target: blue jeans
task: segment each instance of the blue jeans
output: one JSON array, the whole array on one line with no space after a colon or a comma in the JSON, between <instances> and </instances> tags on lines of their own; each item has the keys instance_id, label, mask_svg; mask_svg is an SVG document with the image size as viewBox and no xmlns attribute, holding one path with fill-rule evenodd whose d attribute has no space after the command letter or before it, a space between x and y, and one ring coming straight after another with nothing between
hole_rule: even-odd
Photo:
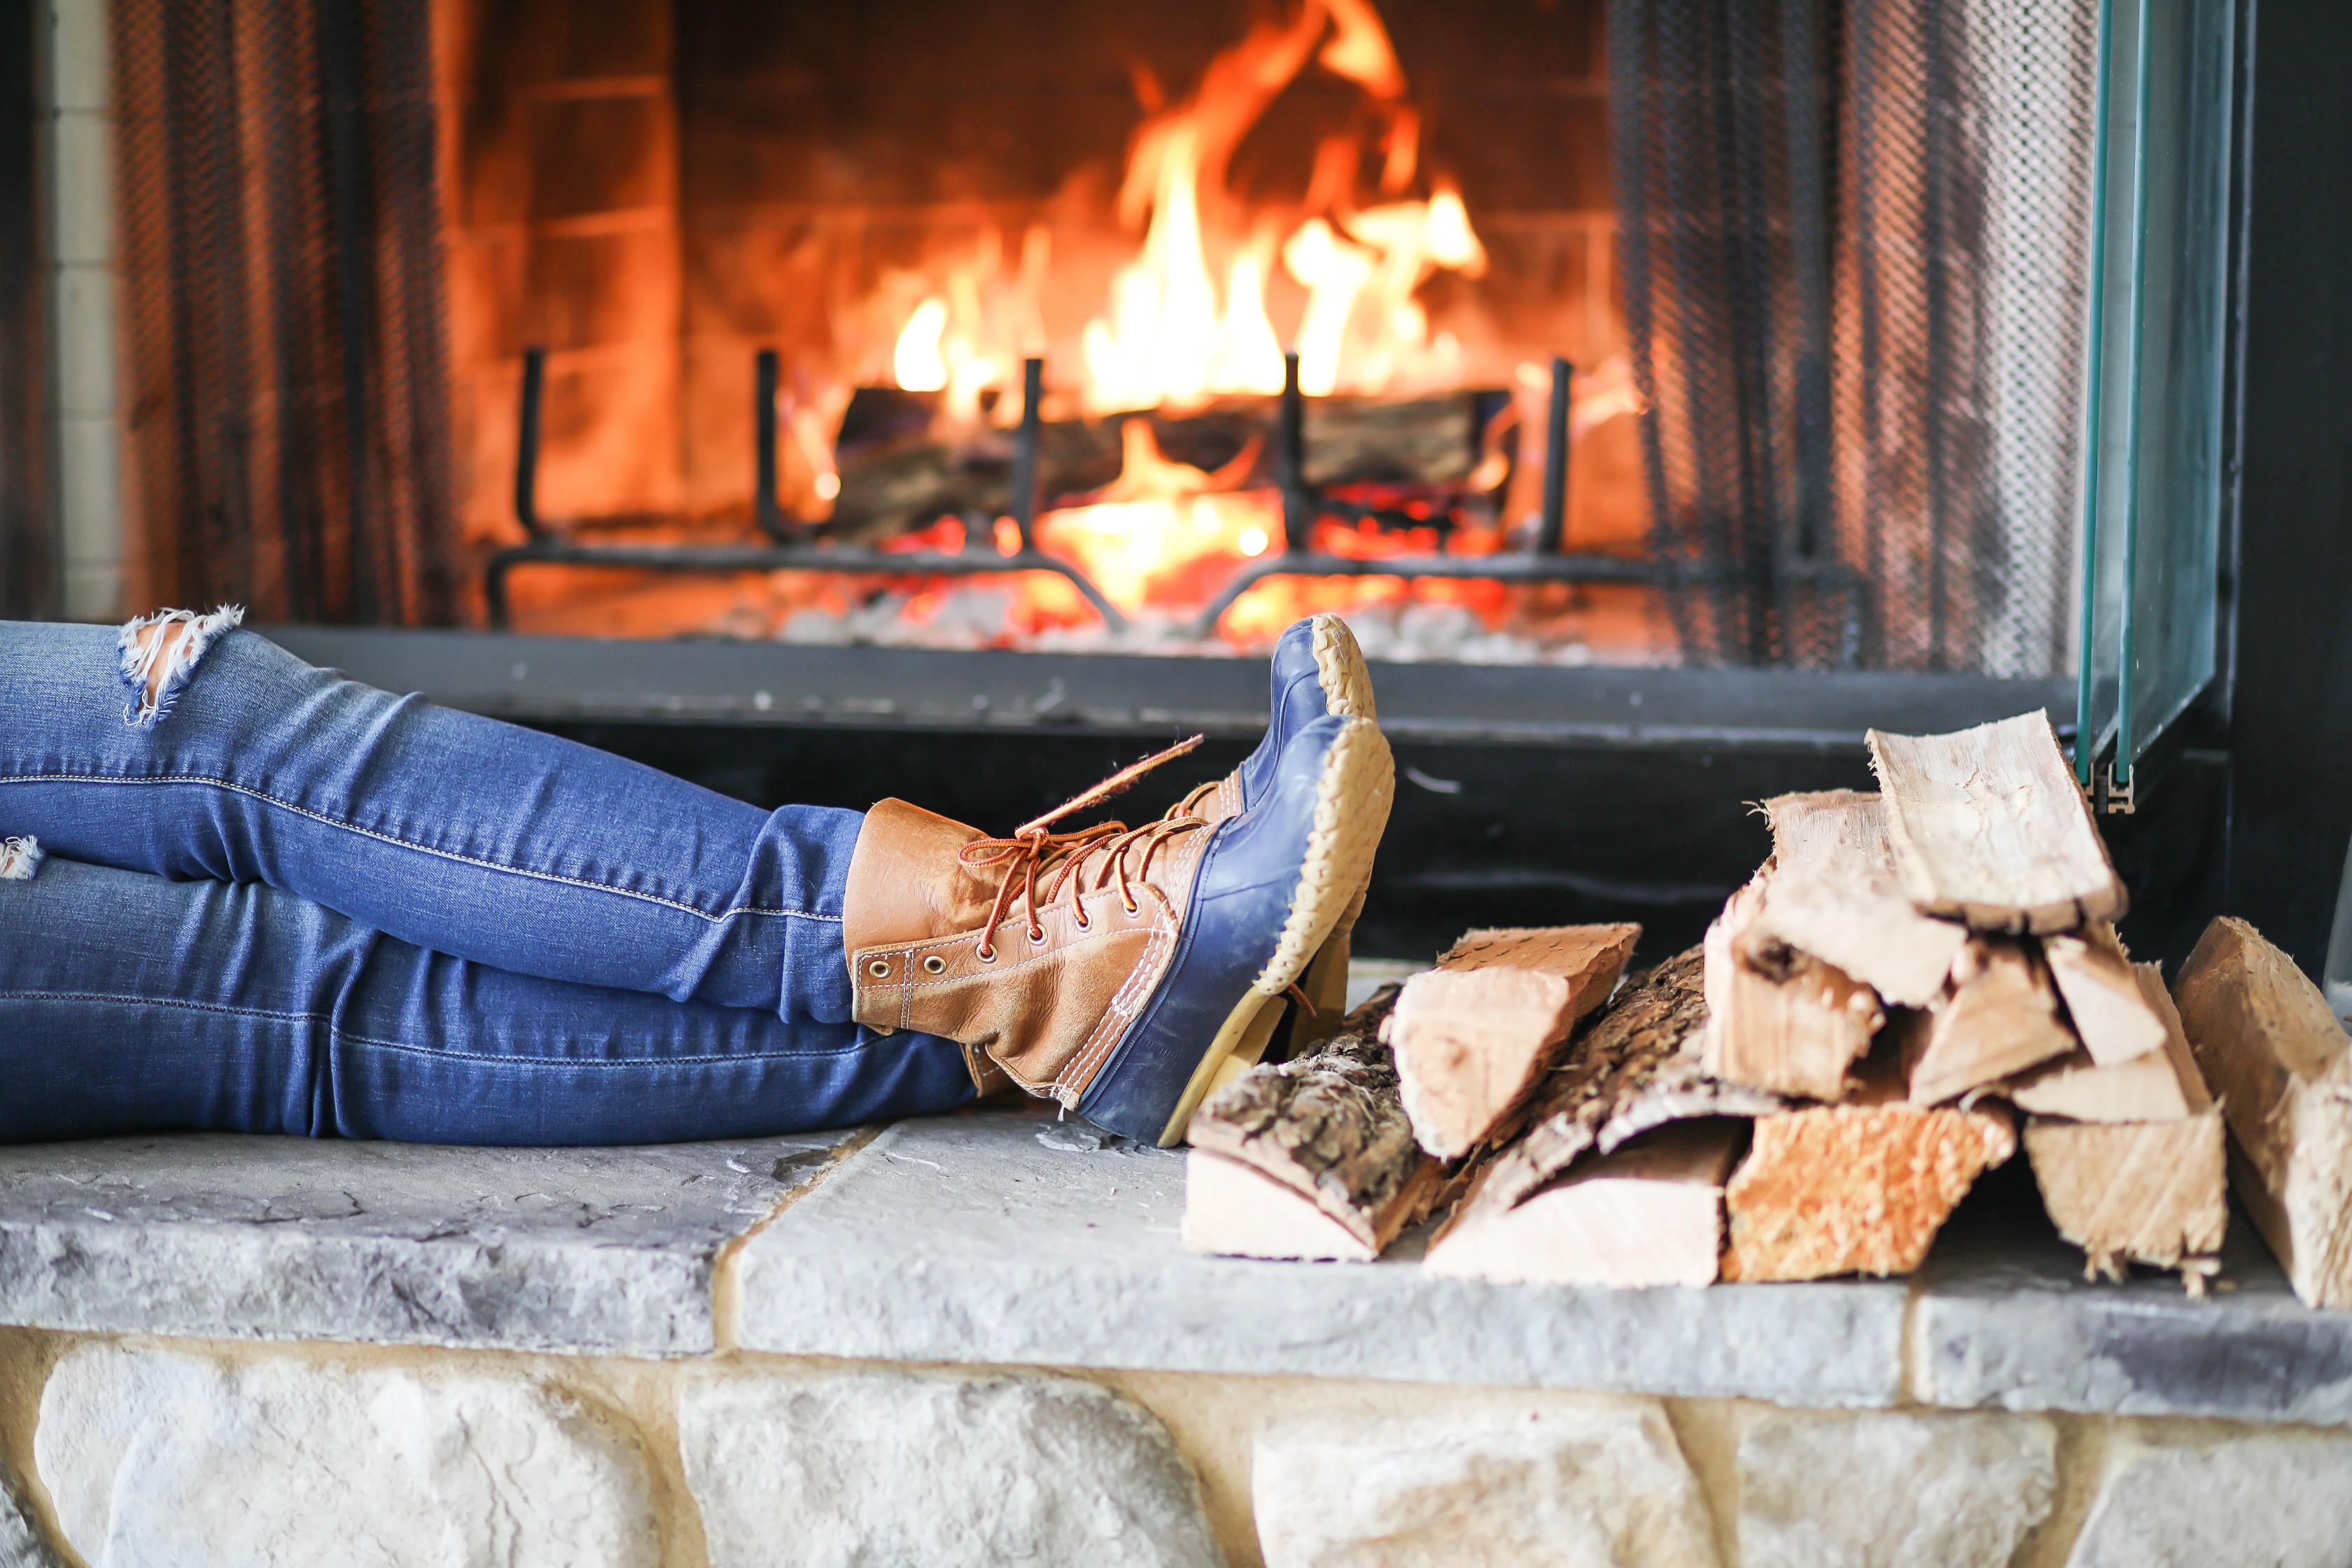
<instances>
[{"instance_id":1,"label":"blue jeans","mask_svg":"<svg viewBox=\"0 0 2352 1568\"><path fill-rule=\"evenodd\" d=\"M0 880L0 1142L191 1127L472 1143L617 1143L749 1136L947 1110L973 1096L960 1046L921 1034L882 1036L854 1023L839 916L862 813L792 805L769 813L579 744L374 689L308 666L251 632L223 630L154 708L142 708L108 627L0 622L0 835L37 837L47 855L31 877Z\"/></svg>"}]
</instances>

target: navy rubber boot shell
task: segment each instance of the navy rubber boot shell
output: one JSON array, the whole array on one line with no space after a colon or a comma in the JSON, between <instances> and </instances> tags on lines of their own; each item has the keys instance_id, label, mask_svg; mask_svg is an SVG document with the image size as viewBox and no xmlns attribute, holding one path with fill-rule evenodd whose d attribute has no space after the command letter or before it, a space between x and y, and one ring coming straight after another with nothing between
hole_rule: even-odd
<instances>
[{"instance_id":1,"label":"navy rubber boot shell","mask_svg":"<svg viewBox=\"0 0 2352 1568\"><path fill-rule=\"evenodd\" d=\"M1272 657L1270 675L1270 710L1266 735L1237 770L1244 810L1252 807L1264 796L1289 740L1328 711L1315 648L1315 622L1310 618L1294 622L1279 638Z\"/></svg>"},{"instance_id":2,"label":"navy rubber boot shell","mask_svg":"<svg viewBox=\"0 0 2352 1568\"><path fill-rule=\"evenodd\" d=\"M1160 1142L1202 1058L1239 1008L1265 1001L1251 985L1268 966L1297 897L1328 755L1347 721L1327 714L1300 728L1264 770L1264 785L1255 805L1219 824L1197 869L1191 899L1169 966L1153 994L1076 1108L1083 1117L1109 1131L1148 1144ZM1302 679L1320 706L1310 643Z\"/></svg>"}]
</instances>

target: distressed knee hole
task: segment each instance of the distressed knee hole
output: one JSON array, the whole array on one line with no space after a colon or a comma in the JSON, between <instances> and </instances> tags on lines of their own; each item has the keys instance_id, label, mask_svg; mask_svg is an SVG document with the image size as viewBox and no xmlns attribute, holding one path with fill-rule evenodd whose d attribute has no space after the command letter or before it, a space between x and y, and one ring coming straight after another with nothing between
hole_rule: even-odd
<instances>
[{"instance_id":1,"label":"distressed knee hole","mask_svg":"<svg viewBox=\"0 0 2352 1568\"><path fill-rule=\"evenodd\" d=\"M222 606L206 615L182 609L162 611L127 622L119 636L120 674L131 696L125 710L125 723L140 728L152 728L168 719L194 668L215 639L241 624L244 613L242 606Z\"/></svg>"},{"instance_id":2,"label":"distressed knee hole","mask_svg":"<svg viewBox=\"0 0 2352 1568\"><path fill-rule=\"evenodd\" d=\"M0 880L31 880L46 856L36 837L28 836L0 838Z\"/></svg>"}]
</instances>

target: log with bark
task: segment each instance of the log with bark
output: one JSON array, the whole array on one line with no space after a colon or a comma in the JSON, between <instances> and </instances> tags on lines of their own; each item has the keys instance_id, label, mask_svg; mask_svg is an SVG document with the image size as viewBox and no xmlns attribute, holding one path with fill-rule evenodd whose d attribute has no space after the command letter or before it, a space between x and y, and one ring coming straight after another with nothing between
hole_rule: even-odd
<instances>
[{"instance_id":1,"label":"log with bark","mask_svg":"<svg viewBox=\"0 0 2352 1568\"><path fill-rule=\"evenodd\" d=\"M1192 1154L1182 1237L1192 1250L1255 1257L1373 1258L1425 1210L1438 1188L1440 1168L1417 1144L1402 1107L1393 1059L1378 1034L1399 993L1390 985L1359 1008L1309 1056L1283 1063L1261 1064L1206 1099L1189 1127ZM1354 1245L1344 1250L1328 1227L1334 1227ZM1259 1179L1246 1183L1228 1164Z\"/></svg>"},{"instance_id":2,"label":"log with bark","mask_svg":"<svg viewBox=\"0 0 2352 1568\"><path fill-rule=\"evenodd\" d=\"M1866 737L1886 808L1889 837L1906 892L1920 910L1958 919L1980 931L2039 933L2074 931L2093 921L2120 918L2126 897L2045 712L2037 712L1948 734L1908 737L1872 730Z\"/></svg>"},{"instance_id":3,"label":"log with bark","mask_svg":"<svg viewBox=\"0 0 2352 1568\"><path fill-rule=\"evenodd\" d=\"M1802 1280L1851 1272L1883 1275L1909 1272L1922 1261L1937 1233L1979 1175L2016 1152L2015 1125L2005 1109L1993 1104L1963 1110L1912 1104L1902 1099L1902 1074L1891 1046L1874 1054L1848 1103L1793 1110L1756 1120L1750 1150L1725 1190L1727 1244L1721 1276L1727 1280Z\"/></svg>"},{"instance_id":4,"label":"log with bark","mask_svg":"<svg viewBox=\"0 0 2352 1568\"><path fill-rule=\"evenodd\" d=\"M1562 1177L1589 1153L1605 1157L1643 1133L1681 1121L1767 1115L1789 1104L1780 1096L1714 1079L1702 1068L1700 1043L1707 1017L1702 983L1703 957L1696 948L1630 978L1616 999L1545 1078L1532 1101L1526 1133L1473 1170L1466 1194L1433 1247L1433 1255L1454 1231L1493 1227L1507 1215Z\"/></svg>"},{"instance_id":5,"label":"log with bark","mask_svg":"<svg viewBox=\"0 0 2352 1568\"><path fill-rule=\"evenodd\" d=\"M2047 972L2031 942L2003 936L1973 938L1955 969L1953 995L1932 1016L1923 1046L1907 1064L1909 1100L1925 1106L1952 1100L2077 1049L2077 1040L2060 1018Z\"/></svg>"},{"instance_id":6,"label":"log with bark","mask_svg":"<svg viewBox=\"0 0 2352 1568\"><path fill-rule=\"evenodd\" d=\"M1775 845L1757 929L1872 987L1890 1005L1924 1008L1938 998L1967 935L1966 926L1920 913L1905 892L1887 834L1885 805L1875 794L1841 790L1778 796L1765 803Z\"/></svg>"},{"instance_id":7,"label":"log with bark","mask_svg":"<svg viewBox=\"0 0 2352 1568\"><path fill-rule=\"evenodd\" d=\"M1769 878L1760 877L1737 892L1704 939L1706 999L1710 1016L1703 1065L1716 1078L1773 1092L1835 1101L1844 1093L1849 1067L1864 1054L1885 1016L1874 991L1843 972L1772 934L1762 926Z\"/></svg>"},{"instance_id":8,"label":"log with bark","mask_svg":"<svg viewBox=\"0 0 2352 1568\"><path fill-rule=\"evenodd\" d=\"M1479 1207L1433 1242L1423 1265L1430 1273L1500 1281L1633 1288L1706 1285L1717 1279L1722 1235L1722 1189L1740 1149L1745 1129L1736 1121L1709 1118L1654 1129L1536 1192L1514 1207Z\"/></svg>"},{"instance_id":9,"label":"log with bark","mask_svg":"<svg viewBox=\"0 0 2352 1568\"><path fill-rule=\"evenodd\" d=\"M1394 1055L1403 1103L1422 1148L1441 1159L1459 1159L1499 1130L1507 1134L1534 1087L1581 1019L1609 999L1640 936L1636 924L1472 931L1437 960L1435 968L1407 980L1383 1033Z\"/></svg>"},{"instance_id":10,"label":"log with bark","mask_svg":"<svg viewBox=\"0 0 2352 1568\"><path fill-rule=\"evenodd\" d=\"M2231 1137L2231 1182L2303 1301L2311 1307L2352 1307L2352 1045L2319 990L2287 956L2243 921L2221 916L2210 924L2172 987L2188 1039L2206 1082L2220 1100Z\"/></svg>"},{"instance_id":11,"label":"log with bark","mask_svg":"<svg viewBox=\"0 0 2352 1568\"><path fill-rule=\"evenodd\" d=\"M853 441L846 427L837 458L840 486L827 531L847 543L889 537L943 515L974 511L994 518L1010 510L1013 432L988 428L957 440L887 428L877 438ZM1443 485L1462 484L1480 460L1486 410L1500 402L1496 395L1466 391L1416 398L1328 397L1307 400L1305 425L1306 478L1318 486L1366 481ZM1233 489L1271 486L1276 403L1271 398L1230 399L1186 414L1147 413L1044 422L1040 428L1040 492L1049 505L1098 490L1118 478L1122 462L1122 426L1129 418L1148 418L1162 455L1208 472L1239 468L1223 477Z\"/></svg>"}]
</instances>

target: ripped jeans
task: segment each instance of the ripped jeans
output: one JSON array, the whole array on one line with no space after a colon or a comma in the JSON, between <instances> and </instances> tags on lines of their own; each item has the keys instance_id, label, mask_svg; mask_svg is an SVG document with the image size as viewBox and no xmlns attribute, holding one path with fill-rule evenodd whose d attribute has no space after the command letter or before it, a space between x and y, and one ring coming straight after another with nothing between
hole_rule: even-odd
<instances>
[{"instance_id":1,"label":"ripped jeans","mask_svg":"<svg viewBox=\"0 0 2352 1568\"><path fill-rule=\"evenodd\" d=\"M196 618L151 702L132 629L0 622L0 1142L191 1127L466 1143L623 1143L759 1135L946 1110L974 1094L961 1047L927 1035L879 1035L853 1022L839 915L861 813L791 805L769 813L579 744L372 689L306 665L224 615Z\"/></svg>"}]
</instances>

